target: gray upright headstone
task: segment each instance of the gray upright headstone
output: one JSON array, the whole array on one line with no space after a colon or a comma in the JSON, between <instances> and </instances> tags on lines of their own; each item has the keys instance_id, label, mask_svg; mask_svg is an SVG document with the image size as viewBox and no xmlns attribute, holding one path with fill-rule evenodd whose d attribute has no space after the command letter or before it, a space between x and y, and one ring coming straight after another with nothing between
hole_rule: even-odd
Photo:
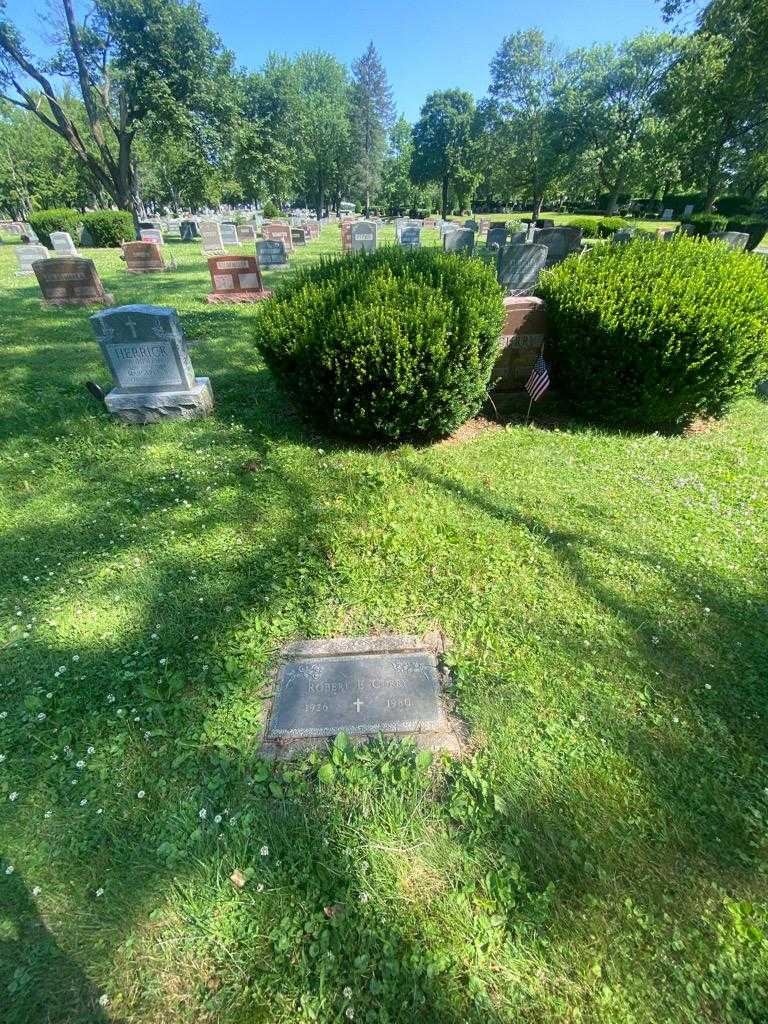
<instances>
[{"instance_id":1,"label":"gray upright headstone","mask_svg":"<svg viewBox=\"0 0 768 1024\"><path fill-rule=\"evenodd\" d=\"M146 242L151 242L160 246L164 245L163 235L161 229L154 227L149 228L140 228L140 240Z\"/></svg>"},{"instance_id":2,"label":"gray upright headstone","mask_svg":"<svg viewBox=\"0 0 768 1024\"><path fill-rule=\"evenodd\" d=\"M501 249L506 244L509 232L505 224L493 224L488 231L486 241L486 247L489 249Z\"/></svg>"},{"instance_id":3,"label":"gray upright headstone","mask_svg":"<svg viewBox=\"0 0 768 1024\"><path fill-rule=\"evenodd\" d=\"M534 240L537 244L546 245L548 249L547 266L551 266L562 261L573 253L581 251L581 245L582 229L572 227L561 227L549 229L536 230L534 234Z\"/></svg>"},{"instance_id":4,"label":"gray upright headstone","mask_svg":"<svg viewBox=\"0 0 768 1024\"><path fill-rule=\"evenodd\" d=\"M265 268L280 269L288 267L288 259L285 246L282 240L265 239L259 240L255 243L257 257L260 267Z\"/></svg>"},{"instance_id":5,"label":"gray upright headstone","mask_svg":"<svg viewBox=\"0 0 768 1024\"><path fill-rule=\"evenodd\" d=\"M375 251L377 242L377 227L375 223L368 221L360 221L352 224L350 232L352 252L363 251L369 252Z\"/></svg>"},{"instance_id":6,"label":"gray upright headstone","mask_svg":"<svg viewBox=\"0 0 768 1024\"><path fill-rule=\"evenodd\" d=\"M106 396L106 406L110 412L127 423L144 424L174 418L193 419L209 414L213 407L213 395L209 378L195 376L177 313L171 308L139 304L117 307L90 317L92 327L114 379L115 387Z\"/></svg>"},{"instance_id":7,"label":"gray upright headstone","mask_svg":"<svg viewBox=\"0 0 768 1024\"><path fill-rule=\"evenodd\" d=\"M238 236L236 224L230 222L222 222L220 226L220 230L223 243L226 246L237 246L241 244L241 241Z\"/></svg>"},{"instance_id":8,"label":"gray upright headstone","mask_svg":"<svg viewBox=\"0 0 768 1024\"><path fill-rule=\"evenodd\" d=\"M219 223L214 221L201 221L199 224L199 229L202 241L202 248L203 254L222 254L225 252L221 229Z\"/></svg>"},{"instance_id":9,"label":"gray upright headstone","mask_svg":"<svg viewBox=\"0 0 768 1024\"><path fill-rule=\"evenodd\" d=\"M499 282L508 296L523 296L531 294L546 263L548 255L548 248L542 244L509 244L499 251L497 266L497 274Z\"/></svg>"},{"instance_id":10,"label":"gray upright headstone","mask_svg":"<svg viewBox=\"0 0 768 1024\"><path fill-rule=\"evenodd\" d=\"M749 234L735 231L722 231L720 232L714 232L710 233L709 238L713 240L718 240L722 241L730 247L739 250L746 250L749 240Z\"/></svg>"},{"instance_id":11,"label":"gray upright headstone","mask_svg":"<svg viewBox=\"0 0 768 1024\"><path fill-rule=\"evenodd\" d=\"M682 219L684 220L688 218L693 214L694 210L694 204L687 204L684 208L682 214Z\"/></svg>"},{"instance_id":12,"label":"gray upright headstone","mask_svg":"<svg viewBox=\"0 0 768 1024\"><path fill-rule=\"evenodd\" d=\"M399 244L404 247L409 248L420 248L421 244L421 230L419 226L411 225L404 225L401 229L399 235Z\"/></svg>"},{"instance_id":13,"label":"gray upright headstone","mask_svg":"<svg viewBox=\"0 0 768 1024\"><path fill-rule=\"evenodd\" d=\"M661 214L661 220L668 221L673 219L673 210L670 208L665 208Z\"/></svg>"},{"instance_id":14,"label":"gray upright headstone","mask_svg":"<svg viewBox=\"0 0 768 1024\"><path fill-rule=\"evenodd\" d=\"M472 253L474 248L475 232L467 228L458 228L455 230L446 232L443 237L443 247L446 252L465 252Z\"/></svg>"}]
</instances>

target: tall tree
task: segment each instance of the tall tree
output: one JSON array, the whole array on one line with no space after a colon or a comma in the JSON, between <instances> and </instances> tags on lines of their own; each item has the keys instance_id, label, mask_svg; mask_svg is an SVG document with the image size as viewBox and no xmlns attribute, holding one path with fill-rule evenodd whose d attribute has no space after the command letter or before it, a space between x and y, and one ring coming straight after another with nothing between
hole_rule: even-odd
<instances>
[{"instance_id":1,"label":"tall tree","mask_svg":"<svg viewBox=\"0 0 768 1024\"><path fill-rule=\"evenodd\" d=\"M439 183L441 188L441 211L444 218L448 213L449 191L452 187L462 203L470 197L479 179L477 146L478 126L475 102L470 93L456 89L434 92L427 97L413 131L412 177L416 184Z\"/></svg>"},{"instance_id":2,"label":"tall tree","mask_svg":"<svg viewBox=\"0 0 768 1024\"><path fill-rule=\"evenodd\" d=\"M381 185L381 171L386 148L387 133L394 121L394 106L386 72L377 51L371 41L362 57L352 63L351 113L356 153L359 185L364 196L366 214L370 208L372 197L376 195Z\"/></svg>"},{"instance_id":3,"label":"tall tree","mask_svg":"<svg viewBox=\"0 0 768 1024\"><path fill-rule=\"evenodd\" d=\"M5 0L0 0L0 86L4 100L31 112L45 126L64 140L119 209L131 210L137 220L142 209L133 150L136 135L147 120L156 117L168 131L175 131L196 114L217 117L222 108L221 94L213 85L231 72L231 58L208 27L196 0L98 0L81 21L76 15L73 0L56 0L60 25L55 25L60 51L51 64L32 56L15 25L7 17ZM80 126L68 113L60 90L54 83L54 75L76 83L83 101L87 127Z\"/></svg>"},{"instance_id":4,"label":"tall tree","mask_svg":"<svg viewBox=\"0 0 768 1024\"><path fill-rule=\"evenodd\" d=\"M565 113L573 145L578 149L588 149L593 152L601 184L608 196L606 209L610 215L617 211L620 194L637 182L648 163L653 158L663 136L660 129L662 118L657 109L657 103L665 77L678 53L678 48L673 35L644 33L616 47L608 45L575 52L568 61L574 75L560 90L561 110Z\"/></svg>"},{"instance_id":5,"label":"tall tree","mask_svg":"<svg viewBox=\"0 0 768 1024\"><path fill-rule=\"evenodd\" d=\"M298 93L299 115L295 130L296 143L300 145L299 157L305 185L314 198L318 217L322 216L328 195L338 202L341 189L346 185L353 161L350 113L350 91L347 71L331 54L319 52L301 54L294 63L294 71Z\"/></svg>"},{"instance_id":6,"label":"tall tree","mask_svg":"<svg viewBox=\"0 0 768 1024\"><path fill-rule=\"evenodd\" d=\"M506 156L505 161L511 180L531 197L534 217L539 215L547 191L566 169L568 161L574 156L560 109L559 100L566 67L540 31L530 30L516 33L505 38L491 62L490 104L485 109L486 123L497 136L498 146Z\"/></svg>"}]
</instances>

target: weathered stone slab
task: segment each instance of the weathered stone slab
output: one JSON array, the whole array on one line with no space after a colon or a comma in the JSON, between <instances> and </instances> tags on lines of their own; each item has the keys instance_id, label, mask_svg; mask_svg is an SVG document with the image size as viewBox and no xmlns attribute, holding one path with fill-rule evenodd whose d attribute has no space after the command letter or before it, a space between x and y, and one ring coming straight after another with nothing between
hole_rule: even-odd
<instances>
[{"instance_id":1,"label":"weathered stone slab","mask_svg":"<svg viewBox=\"0 0 768 1024\"><path fill-rule=\"evenodd\" d=\"M447 230L443 237L443 244L445 252L465 252L472 253L474 248L475 236L475 232L468 228L457 228L453 230Z\"/></svg>"},{"instance_id":2,"label":"weathered stone slab","mask_svg":"<svg viewBox=\"0 0 768 1024\"><path fill-rule=\"evenodd\" d=\"M504 298L505 322L500 340L500 352L491 375L491 387L498 392L516 391L523 389L550 331L550 327L544 302L541 298L516 296Z\"/></svg>"},{"instance_id":3,"label":"weathered stone slab","mask_svg":"<svg viewBox=\"0 0 768 1024\"><path fill-rule=\"evenodd\" d=\"M140 241L152 242L160 246L164 245L163 235L161 229L154 227L148 228L140 228Z\"/></svg>"},{"instance_id":4,"label":"weathered stone slab","mask_svg":"<svg viewBox=\"0 0 768 1024\"><path fill-rule=\"evenodd\" d=\"M290 225L277 222L265 223L262 228L262 237L267 240L282 242L287 252L292 251L293 247L291 229Z\"/></svg>"},{"instance_id":5,"label":"weathered stone slab","mask_svg":"<svg viewBox=\"0 0 768 1024\"><path fill-rule=\"evenodd\" d=\"M377 227L375 223L367 221L359 221L352 224L351 229L351 251L355 252L360 251L370 252L376 250L377 240Z\"/></svg>"},{"instance_id":6,"label":"weathered stone slab","mask_svg":"<svg viewBox=\"0 0 768 1024\"><path fill-rule=\"evenodd\" d=\"M225 250L222 235L221 228L218 222L212 221L201 221L199 224L199 229L202 242L202 247L203 255L218 253L224 254Z\"/></svg>"},{"instance_id":7,"label":"weathered stone slab","mask_svg":"<svg viewBox=\"0 0 768 1024\"><path fill-rule=\"evenodd\" d=\"M421 248L421 230L419 226L409 225L404 225L399 234L399 243L402 247L411 248Z\"/></svg>"},{"instance_id":8,"label":"weathered stone slab","mask_svg":"<svg viewBox=\"0 0 768 1024\"><path fill-rule=\"evenodd\" d=\"M419 746L429 749L443 748L458 752L461 747L461 727L447 712L442 691L442 672L437 656L444 650L444 638L437 632L423 639L407 635L391 635L299 641L288 645L283 652L283 659L275 673L275 693L267 712L263 752L278 756L322 744L327 738L343 732L357 738L374 737L381 733L413 738Z\"/></svg>"},{"instance_id":9,"label":"weathered stone slab","mask_svg":"<svg viewBox=\"0 0 768 1024\"><path fill-rule=\"evenodd\" d=\"M71 236L68 232L59 232L53 231L50 233L51 243L56 253L62 255L77 256L77 251L74 242Z\"/></svg>"},{"instance_id":10,"label":"weathered stone slab","mask_svg":"<svg viewBox=\"0 0 768 1024\"><path fill-rule=\"evenodd\" d=\"M57 306L111 305L115 298L105 290L92 260L75 256L59 256L34 262L32 266L42 293L44 303L49 306Z\"/></svg>"},{"instance_id":11,"label":"weathered stone slab","mask_svg":"<svg viewBox=\"0 0 768 1024\"><path fill-rule=\"evenodd\" d=\"M33 263L39 260L43 260L49 258L49 252L44 246L38 243L31 243L29 244L14 246L14 251L18 265L17 276L32 276L34 272L33 269Z\"/></svg>"},{"instance_id":12,"label":"weathered stone slab","mask_svg":"<svg viewBox=\"0 0 768 1024\"><path fill-rule=\"evenodd\" d=\"M548 250L546 246L533 243L511 243L498 251L497 276L507 295L527 295L535 288L540 274L546 263Z\"/></svg>"},{"instance_id":13,"label":"weathered stone slab","mask_svg":"<svg viewBox=\"0 0 768 1024\"><path fill-rule=\"evenodd\" d=\"M241 242L238 236L237 227L233 222L222 222L220 226L222 240L225 246L239 246Z\"/></svg>"},{"instance_id":14,"label":"weathered stone slab","mask_svg":"<svg viewBox=\"0 0 768 1024\"><path fill-rule=\"evenodd\" d=\"M161 249L155 242L142 241L123 243L122 249L127 271L131 273L146 273L162 271L166 269Z\"/></svg>"}]
</instances>

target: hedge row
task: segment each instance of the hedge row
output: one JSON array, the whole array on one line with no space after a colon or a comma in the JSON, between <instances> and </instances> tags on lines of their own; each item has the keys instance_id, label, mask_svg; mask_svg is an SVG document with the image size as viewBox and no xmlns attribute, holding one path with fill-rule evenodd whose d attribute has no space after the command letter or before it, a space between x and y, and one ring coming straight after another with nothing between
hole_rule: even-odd
<instances>
[{"instance_id":1,"label":"hedge row","mask_svg":"<svg viewBox=\"0 0 768 1024\"><path fill-rule=\"evenodd\" d=\"M102 210L84 213L74 209L52 209L39 211L29 215L29 222L45 247L52 247L50 236L52 232L62 231L70 234L75 242L98 248L114 248L120 246L122 242L135 239L135 229L132 215L125 211Z\"/></svg>"}]
</instances>

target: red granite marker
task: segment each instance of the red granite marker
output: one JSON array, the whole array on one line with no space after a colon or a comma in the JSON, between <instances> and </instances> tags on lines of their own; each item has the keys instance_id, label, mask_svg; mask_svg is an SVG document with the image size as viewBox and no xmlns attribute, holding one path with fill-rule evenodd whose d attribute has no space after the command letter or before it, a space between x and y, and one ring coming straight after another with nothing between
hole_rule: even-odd
<instances>
[{"instance_id":1,"label":"red granite marker","mask_svg":"<svg viewBox=\"0 0 768 1024\"><path fill-rule=\"evenodd\" d=\"M264 288L260 269L257 259L253 256L227 255L208 258L208 265L214 291L206 296L207 303L252 303L271 297L272 291Z\"/></svg>"}]
</instances>

